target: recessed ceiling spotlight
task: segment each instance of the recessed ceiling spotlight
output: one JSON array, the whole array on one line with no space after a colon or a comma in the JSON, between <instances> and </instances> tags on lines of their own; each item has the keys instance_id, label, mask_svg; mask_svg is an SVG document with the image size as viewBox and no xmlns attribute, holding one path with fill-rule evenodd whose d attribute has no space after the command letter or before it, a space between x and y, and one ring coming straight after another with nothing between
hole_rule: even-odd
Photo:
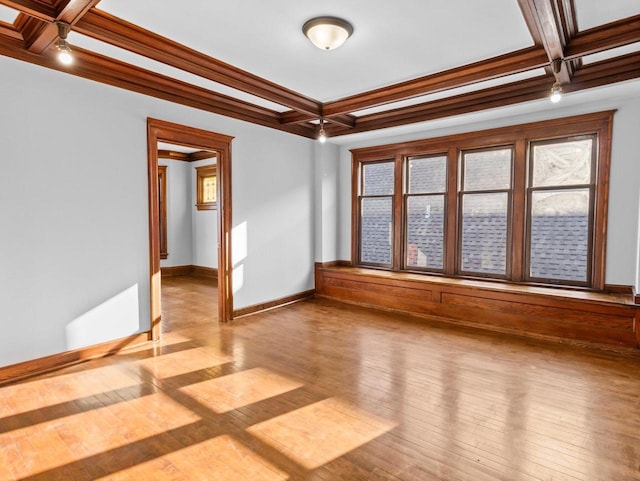
<instances>
[{"instance_id":1,"label":"recessed ceiling spotlight","mask_svg":"<svg viewBox=\"0 0 640 481\"><path fill-rule=\"evenodd\" d=\"M326 16L324 17L317 17L309 20L303 25L302 30L304 34L314 45L323 50L332 50L341 46L353 33L353 28L350 23L342 19L335 17Z\"/></svg>"}]
</instances>

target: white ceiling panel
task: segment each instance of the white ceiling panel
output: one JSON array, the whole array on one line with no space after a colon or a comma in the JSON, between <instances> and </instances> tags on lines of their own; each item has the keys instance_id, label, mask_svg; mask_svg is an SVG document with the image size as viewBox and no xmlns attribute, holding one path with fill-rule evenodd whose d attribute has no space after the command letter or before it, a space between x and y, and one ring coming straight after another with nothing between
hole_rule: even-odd
<instances>
[{"instance_id":1,"label":"white ceiling panel","mask_svg":"<svg viewBox=\"0 0 640 481\"><path fill-rule=\"evenodd\" d=\"M613 49L598 53L589 55L582 57L583 64L585 65L597 62L615 57L625 55L631 53L640 51L640 42L635 43Z\"/></svg>"},{"instance_id":2,"label":"white ceiling panel","mask_svg":"<svg viewBox=\"0 0 640 481\"><path fill-rule=\"evenodd\" d=\"M174 144L163 142L158 142L158 150L167 150L184 153L189 154L200 151L202 150L182 145Z\"/></svg>"},{"instance_id":3,"label":"white ceiling panel","mask_svg":"<svg viewBox=\"0 0 640 481\"><path fill-rule=\"evenodd\" d=\"M147 58L80 34L71 31L68 38L72 49L74 45L127 63L195 85L219 93L223 94L280 112L288 110L286 107L280 105L229 87L217 83L201 77L164 64Z\"/></svg>"},{"instance_id":4,"label":"white ceiling panel","mask_svg":"<svg viewBox=\"0 0 640 481\"><path fill-rule=\"evenodd\" d=\"M180 2L165 0L101 0L100 9L221 60L321 101L328 101L473 62L529 46L533 43L516 0L459 0L435 1L396 0L392 2L380 0L327 0L320 2L304 0L236 0L227 2L196 0ZM354 33L344 46L330 52L318 50L302 35L301 28L306 20L319 15L330 15L342 17L354 25Z\"/></svg>"},{"instance_id":5,"label":"white ceiling panel","mask_svg":"<svg viewBox=\"0 0 640 481\"><path fill-rule=\"evenodd\" d=\"M640 0L575 0L575 6L579 30L584 30L608 23L628 17L640 14Z\"/></svg>"},{"instance_id":6,"label":"white ceiling panel","mask_svg":"<svg viewBox=\"0 0 640 481\"><path fill-rule=\"evenodd\" d=\"M0 5L0 21L2 21L8 23L13 24L17 17L19 13L19 12L3 5Z\"/></svg>"}]
</instances>

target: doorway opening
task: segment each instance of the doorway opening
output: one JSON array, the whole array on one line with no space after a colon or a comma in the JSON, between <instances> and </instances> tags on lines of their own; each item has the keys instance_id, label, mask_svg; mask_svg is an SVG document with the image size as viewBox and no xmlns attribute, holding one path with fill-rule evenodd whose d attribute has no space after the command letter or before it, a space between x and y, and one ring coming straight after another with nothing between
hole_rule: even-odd
<instances>
[{"instance_id":1,"label":"doorway opening","mask_svg":"<svg viewBox=\"0 0 640 481\"><path fill-rule=\"evenodd\" d=\"M155 340L160 339L161 327L161 255L166 253L166 242L163 243L161 232L163 227L161 214L166 205L161 205L161 189L166 188L159 178L158 159L159 145L168 144L185 146L189 150L211 153L216 159L215 176L215 206L218 212L217 260L218 268L218 318L220 322L230 321L232 317L233 304L231 280L231 144L233 137L155 119L149 118L147 122L148 130L148 180L149 204L150 273L150 318L151 322L150 339ZM205 189L211 189L212 184L211 179L203 185ZM204 198L204 204L208 202L211 209L211 198ZM198 191L198 205L203 201Z\"/></svg>"}]
</instances>

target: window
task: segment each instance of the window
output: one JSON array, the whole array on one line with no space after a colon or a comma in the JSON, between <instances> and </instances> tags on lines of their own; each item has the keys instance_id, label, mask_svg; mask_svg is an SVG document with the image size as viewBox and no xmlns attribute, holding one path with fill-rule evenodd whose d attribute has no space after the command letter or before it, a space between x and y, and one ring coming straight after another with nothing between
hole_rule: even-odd
<instances>
[{"instance_id":1,"label":"window","mask_svg":"<svg viewBox=\"0 0 640 481\"><path fill-rule=\"evenodd\" d=\"M361 237L363 241L361 244L360 259L363 264L370 264L384 266L390 266L392 261L393 205L394 183L394 161L388 161L367 164L363 166L361 179L360 214Z\"/></svg>"},{"instance_id":2,"label":"window","mask_svg":"<svg viewBox=\"0 0 640 481\"><path fill-rule=\"evenodd\" d=\"M610 139L612 112L604 112L551 121L393 145L353 150L353 202L352 255L354 264L390 270L420 272L459 277L490 278L513 282L583 287L603 290Z\"/></svg>"},{"instance_id":3,"label":"window","mask_svg":"<svg viewBox=\"0 0 640 481\"><path fill-rule=\"evenodd\" d=\"M554 281L583 284L588 282L590 275L589 253L591 249L592 216L595 187L595 152L596 140L594 136L580 138L572 138L547 142L532 142L530 148L530 167L528 191L529 219L527 240L529 257L527 276L529 280Z\"/></svg>"},{"instance_id":4,"label":"window","mask_svg":"<svg viewBox=\"0 0 640 481\"><path fill-rule=\"evenodd\" d=\"M463 273L502 277L508 274L508 255L511 225L509 221L512 192L512 147L463 152L461 156L461 183L459 202L461 212L460 216L459 241L460 251L458 272Z\"/></svg>"},{"instance_id":5,"label":"window","mask_svg":"<svg viewBox=\"0 0 640 481\"><path fill-rule=\"evenodd\" d=\"M196 183L197 187L197 201L196 205L198 210L211 210L217 208L217 188L216 165L207 165L207 166L196 167L197 179Z\"/></svg>"},{"instance_id":6,"label":"window","mask_svg":"<svg viewBox=\"0 0 640 481\"><path fill-rule=\"evenodd\" d=\"M159 212L159 224L160 246L160 259L168 259L167 226L167 166L158 166L158 190Z\"/></svg>"},{"instance_id":7,"label":"window","mask_svg":"<svg viewBox=\"0 0 640 481\"><path fill-rule=\"evenodd\" d=\"M416 269L427 269L437 271L442 271L444 267L444 240L446 193L446 173L447 159L446 154L420 157L409 157L405 163L407 184L405 197L406 227L405 264L407 268Z\"/></svg>"}]
</instances>

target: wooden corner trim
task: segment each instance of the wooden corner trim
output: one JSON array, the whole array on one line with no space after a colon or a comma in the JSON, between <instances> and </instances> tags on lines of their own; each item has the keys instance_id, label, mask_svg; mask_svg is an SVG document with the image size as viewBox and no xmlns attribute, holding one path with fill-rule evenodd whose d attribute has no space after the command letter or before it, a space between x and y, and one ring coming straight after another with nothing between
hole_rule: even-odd
<instances>
[{"instance_id":1,"label":"wooden corner trim","mask_svg":"<svg viewBox=\"0 0 640 481\"><path fill-rule=\"evenodd\" d=\"M634 296L636 295L634 286L628 285L605 284L604 289L605 291L614 293L627 294Z\"/></svg>"},{"instance_id":2,"label":"wooden corner trim","mask_svg":"<svg viewBox=\"0 0 640 481\"><path fill-rule=\"evenodd\" d=\"M306 299L315 295L315 289L309 290L264 303L257 304L239 309L233 311L233 317L234 319L283 306Z\"/></svg>"},{"instance_id":3,"label":"wooden corner trim","mask_svg":"<svg viewBox=\"0 0 640 481\"><path fill-rule=\"evenodd\" d=\"M40 374L84 361L114 354L124 350L136 347L150 342L150 332L143 332L134 335L83 348L60 353L3 367L0 367L0 385L6 383Z\"/></svg>"}]
</instances>

